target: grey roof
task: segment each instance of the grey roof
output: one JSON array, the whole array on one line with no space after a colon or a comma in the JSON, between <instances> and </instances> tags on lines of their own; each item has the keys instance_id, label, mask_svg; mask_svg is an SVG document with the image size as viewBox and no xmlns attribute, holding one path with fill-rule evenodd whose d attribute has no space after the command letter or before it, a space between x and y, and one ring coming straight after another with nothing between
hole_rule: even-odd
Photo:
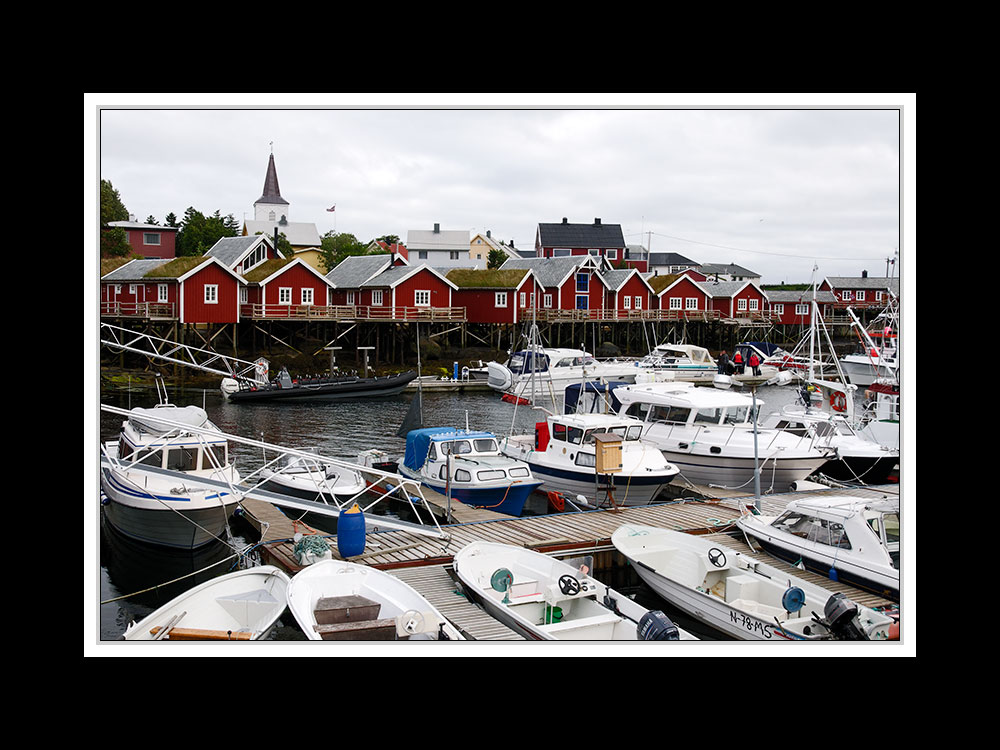
<instances>
[{"instance_id":1,"label":"grey roof","mask_svg":"<svg viewBox=\"0 0 1000 750\"><path fill-rule=\"evenodd\" d=\"M614 269L609 271L604 271L599 274L605 282L606 286L612 290L617 291L633 273L635 269Z\"/></svg>"},{"instance_id":2,"label":"grey roof","mask_svg":"<svg viewBox=\"0 0 1000 750\"><path fill-rule=\"evenodd\" d=\"M585 224L577 224L569 223L565 220L561 223L538 223L538 243L543 247L596 248L624 248L626 245L620 224L610 224L598 223L600 219L595 219L595 223Z\"/></svg>"},{"instance_id":3,"label":"grey roof","mask_svg":"<svg viewBox=\"0 0 1000 750\"><path fill-rule=\"evenodd\" d=\"M552 287L558 285L571 273L573 269L590 259L590 255L579 255L575 256L564 256L548 258L510 258L503 263L501 269L529 269L533 271L540 284L545 287Z\"/></svg>"},{"instance_id":4,"label":"grey roof","mask_svg":"<svg viewBox=\"0 0 1000 750\"><path fill-rule=\"evenodd\" d=\"M376 287L389 287L399 282L410 275L425 269L439 276L448 284L453 287L457 287L444 274L428 264L423 263L416 265L392 267L365 281L361 286L369 288Z\"/></svg>"},{"instance_id":5,"label":"grey roof","mask_svg":"<svg viewBox=\"0 0 1000 750\"><path fill-rule=\"evenodd\" d=\"M681 266L696 267L700 264L674 252L650 252L648 261L650 266Z\"/></svg>"},{"instance_id":6,"label":"grey roof","mask_svg":"<svg viewBox=\"0 0 1000 750\"><path fill-rule=\"evenodd\" d=\"M179 227L162 226L154 224L150 224L128 220L116 221L108 222L108 226L132 229L144 229L164 231L179 231Z\"/></svg>"},{"instance_id":7,"label":"grey roof","mask_svg":"<svg viewBox=\"0 0 1000 750\"><path fill-rule=\"evenodd\" d=\"M698 271L706 275L712 275L717 273L723 275L749 277L760 277L760 274L733 263L727 264L702 264L696 268Z\"/></svg>"},{"instance_id":8,"label":"grey roof","mask_svg":"<svg viewBox=\"0 0 1000 750\"><path fill-rule=\"evenodd\" d=\"M743 281L719 281L710 280L699 282L695 281L694 283L712 297L731 297L737 293L750 282L745 280Z\"/></svg>"},{"instance_id":9,"label":"grey roof","mask_svg":"<svg viewBox=\"0 0 1000 750\"><path fill-rule=\"evenodd\" d=\"M133 282L142 280L145 274L160 266L164 265L168 261L165 259L135 259L118 267L101 278L102 281L118 282Z\"/></svg>"},{"instance_id":10,"label":"grey roof","mask_svg":"<svg viewBox=\"0 0 1000 750\"><path fill-rule=\"evenodd\" d=\"M358 255L346 257L334 268L326 274L325 278L337 288L357 288L392 264L393 254L377 254L375 255Z\"/></svg>"},{"instance_id":11,"label":"grey roof","mask_svg":"<svg viewBox=\"0 0 1000 750\"><path fill-rule=\"evenodd\" d=\"M804 290L763 290L765 295L770 302L775 303L807 303L812 301L812 288ZM817 291L816 296L817 302L824 303L834 303L838 301L834 294L828 291Z\"/></svg>"},{"instance_id":12,"label":"grey roof","mask_svg":"<svg viewBox=\"0 0 1000 750\"><path fill-rule=\"evenodd\" d=\"M437 232L430 230L408 230L406 245L411 253L417 250L462 250L467 253L470 249L471 239L469 230L441 230Z\"/></svg>"},{"instance_id":13,"label":"grey roof","mask_svg":"<svg viewBox=\"0 0 1000 750\"><path fill-rule=\"evenodd\" d=\"M262 240L261 236L252 236L221 237L205 254L206 257L215 257L229 268L235 268L241 258L257 243ZM270 244L270 238L264 235L262 239Z\"/></svg>"},{"instance_id":14,"label":"grey roof","mask_svg":"<svg viewBox=\"0 0 1000 750\"><path fill-rule=\"evenodd\" d=\"M264 221L248 220L244 222L246 232L250 235L263 234L273 238L276 228L279 234L283 234L291 245L301 247L317 247L321 246L321 239L315 223L293 222L287 222L283 225L276 221Z\"/></svg>"},{"instance_id":15,"label":"grey roof","mask_svg":"<svg viewBox=\"0 0 1000 750\"><path fill-rule=\"evenodd\" d=\"M835 289L869 289L878 290L891 289L893 293L898 295L899 291L899 279L896 277L889 278L883 277L869 277L826 277L826 281Z\"/></svg>"}]
</instances>

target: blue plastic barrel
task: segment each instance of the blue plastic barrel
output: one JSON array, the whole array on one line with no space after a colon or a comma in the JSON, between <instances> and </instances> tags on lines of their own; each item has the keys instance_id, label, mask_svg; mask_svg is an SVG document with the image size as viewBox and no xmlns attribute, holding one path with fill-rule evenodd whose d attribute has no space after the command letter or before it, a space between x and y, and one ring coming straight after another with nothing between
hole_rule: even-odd
<instances>
[{"instance_id":1,"label":"blue plastic barrel","mask_svg":"<svg viewBox=\"0 0 1000 750\"><path fill-rule=\"evenodd\" d=\"M352 508L339 514L337 529L337 545L340 556L345 559L359 555L364 552L366 537L364 514L356 503Z\"/></svg>"}]
</instances>

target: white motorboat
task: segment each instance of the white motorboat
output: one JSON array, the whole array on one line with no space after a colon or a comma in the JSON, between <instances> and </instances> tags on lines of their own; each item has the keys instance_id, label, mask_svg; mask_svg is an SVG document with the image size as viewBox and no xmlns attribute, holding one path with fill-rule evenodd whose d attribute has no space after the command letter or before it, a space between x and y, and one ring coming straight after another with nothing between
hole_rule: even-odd
<instances>
[{"instance_id":1,"label":"white motorboat","mask_svg":"<svg viewBox=\"0 0 1000 750\"><path fill-rule=\"evenodd\" d=\"M640 440L643 425L636 420L611 414L593 413L547 415L545 421L536 423L534 435L513 435L501 440L501 451L506 455L528 464L536 478L543 482L542 491L564 493L573 497L582 496L590 506L612 501L615 505L637 506L650 504L679 471L656 449ZM618 462L612 466L599 464L598 459L613 456Z\"/></svg>"},{"instance_id":2,"label":"white motorboat","mask_svg":"<svg viewBox=\"0 0 1000 750\"><path fill-rule=\"evenodd\" d=\"M810 392L804 388L802 399L810 405L798 404L787 405L779 411L765 416L760 423L764 429L782 430L801 437L816 437L816 446L828 446L836 451L836 455L819 468L818 473L836 481L869 485L885 484L894 472L899 459L899 451L888 446L882 445L860 433L846 416L830 411L822 406L812 406L813 400Z\"/></svg>"},{"instance_id":3,"label":"white motorboat","mask_svg":"<svg viewBox=\"0 0 1000 750\"><path fill-rule=\"evenodd\" d=\"M679 379L712 379L718 372L718 365L712 358L708 350L702 347L693 345L663 343L655 347L651 352L635 364L639 371L635 376L634 382L640 383Z\"/></svg>"},{"instance_id":4,"label":"white motorboat","mask_svg":"<svg viewBox=\"0 0 1000 750\"><path fill-rule=\"evenodd\" d=\"M412 641L465 640L460 632L426 599L409 585L388 573L371 567L338 560L324 560L310 565L294 575L287 590L287 604L300 628L309 640L342 641L384 641L407 640Z\"/></svg>"},{"instance_id":5,"label":"white motorboat","mask_svg":"<svg viewBox=\"0 0 1000 750\"><path fill-rule=\"evenodd\" d=\"M638 575L663 599L712 628L739 640L779 641L784 640L851 640L868 641L889 640L896 623L892 617L852 602L841 593L834 593L706 539L682 532L641 525L623 525L612 534L612 542L634 567Z\"/></svg>"},{"instance_id":6,"label":"white motorboat","mask_svg":"<svg viewBox=\"0 0 1000 750\"><path fill-rule=\"evenodd\" d=\"M492 616L530 640L573 641L697 640L694 636L679 628L661 612L648 610L592 577L593 560L591 555L564 561L532 550L505 544L477 541L467 545L454 556L454 568L466 596L484 609Z\"/></svg>"},{"instance_id":7,"label":"white motorboat","mask_svg":"<svg viewBox=\"0 0 1000 750\"><path fill-rule=\"evenodd\" d=\"M440 427L411 430L407 435L406 453L399 469L400 475L419 482L441 494L476 507L487 508L496 512L519 517L528 498L543 483L532 475L530 466L523 461L501 454L496 435L490 432L461 430L453 428Z\"/></svg>"},{"instance_id":8,"label":"white motorboat","mask_svg":"<svg viewBox=\"0 0 1000 750\"><path fill-rule=\"evenodd\" d=\"M654 383L619 387L614 392L621 403L620 414L643 422L642 441L658 448L669 462L677 467L681 478L693 484L739 488L753 488L755 471L759 468L761 490L771 492L784 492L823 466L833 454L832 449L816 446L813 437L799 437L780 430L754 428L753 400L751 396L725 389L701 387L688 383ZM764 404L756 400L758 410Z\"/></svg>"},{"instance_id":9,"label":"white motorboat","mask_svg":"<svg viewBox=\"0 0 1000 750\"><path fill-rule=\"evenodd\" d=\"M293 497L320 502L340 508L347 507L369 488L361 473L342 465L337 465L320 459L314 448L305 448L296 453L285 453L260 469L260 486L265 489ZM314 513L307 516L305 520L318 528L332 532L336 532L336 518L323 516ZM302 454L317 454L316 458Z\"/></svg>"},{"instance_id":10,"label":"white motorboat","mask_svg":"<svg viewBox=\"0 0 1000 750\"><path fill-rule=\"evenodd\" d=\"M264 565L222 575L198 585L172 600L137 623L130 623L123 637L125 641L241 641L264 640L269 636L286 607L286 592L290 578L277 567Z\"/></svg>"},{"instance_id":11,"label":"white motorboat","mask_svg":"<svg viewBox=\"0 0 1000 750\"><path fill-rule=\"evenodd\" d=\"M132 408L122 425L119 439L102 444L101 473L102 502L107 521L125 536L142 542L184 549L194 549L221 537L240 498L234 487L240 482L239 471L230 463L228 442L208 419L206 411L196 406L179 407L162 402L156 408Z\"/></svg>"},{"instance_id":12,"label":"white motorboat","mask_svg":"<svg viewBox=\"0 0 1000 750\"><path fill-rule=\"evenodd\" d=\"M535 402L546 397L556 404L562 396L567 385L593 379L620 380L634 383L638 369L633 362L601 362L582 349L536 347L513 352L505 364L494 362L488 363L488 383L492 388L509 396Z\"/></svg>"},{"instance_id":13,"label":"white motorboat","mask_svg":"<svg viewBox=\"0 0 1000 750\"><path fill-rule=\"evenodd\" d=\"M900 386L898 380L890 379L880 379L865 388L859 433L884 446L898 451L900 447L900 417L901 409Z\"/></svg>"},{"instance_id":14,"label":"white motorboat","mask_svg":"<svg viewBox=\"0 0 1000 750\"><path fill-rule=\"evenodd\" d=\"M855 351L841 357L839 361L840 367L850 383L862 387L870 386L880 379L898 380L899 368L897 345L898 318L895 301L891 301L885 310L877 316L870 329L866 329L850 307L846 309L852 320L852 326L857 329L859 340Z\"/></svg>"},{"instance_id":15,"label":"white motorboat","mask_svg":"<svg viewBox=\"0 0 1000 750\"><path fill-rule=\"evenodd\" d=\"M835 575L838 580L898 602L899 598L900 536L899 498L870 501L849 497L813 497L791 501L779 516L744 514L737 522L738 526L774 556L825 576Z\"/></svg>"}]
</instances>

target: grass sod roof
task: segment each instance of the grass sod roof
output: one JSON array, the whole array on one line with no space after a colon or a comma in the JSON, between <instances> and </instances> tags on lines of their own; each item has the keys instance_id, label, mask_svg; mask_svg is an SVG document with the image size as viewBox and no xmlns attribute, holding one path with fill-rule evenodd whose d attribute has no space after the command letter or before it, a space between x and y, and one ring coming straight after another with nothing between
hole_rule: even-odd
<instances>
[{"instance_id":1,"label":"grass sod roof","mask_svg":"<svg viewBox=\"0 0 1000 750\"><path fill-rule=\"evenodd\" d=\"M522 281L529 270L525 269L452 269L446 275L447 279L460 288L471 289L477 288L492 289L505 289L516 288Z\"/></svg>"},{"instance_id":2,"label":"grass sod roof","mask_svg":"<svg viewBox=\"0 0 1000 750\"><path fill-rule=\"evenodd\" d=\"M291 258L274 258L266 261L243 274L243 278L249 283L257 283L262 281L293 261Z\"/></svg>"},{"instance_id":3,"label":"grass sod roof","mask_svg":"<svg viewBox=\"0 0 1000 750\"><path fill-rule=\"evenodd\" d=\"M682 274L664 274L645 278L647 282L656 294L658 294L671 284L675 282Z\"/></svg>"},{"instance_id":4,"label":"grass sod roof","mask_svg":"<svg viewBox=\"0 0 1000 750\"><path fill-rule=\"evenodd\" d=\"M143 278L178 278L182 276L205 261L205 256L183 256L167 261L146 273Z\"/></svg>"}]
</instances>

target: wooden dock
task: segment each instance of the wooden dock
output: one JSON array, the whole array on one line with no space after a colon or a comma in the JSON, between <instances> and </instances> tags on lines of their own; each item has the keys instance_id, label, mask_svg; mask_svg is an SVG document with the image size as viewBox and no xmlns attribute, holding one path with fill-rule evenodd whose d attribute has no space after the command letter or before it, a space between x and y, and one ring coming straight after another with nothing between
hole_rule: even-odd
<instances>
[{"instance_id":1,"label":"wooden dock","mask_svg":"<svg viewBox=\"0 0 1000 750\"><path fill-rule=\"evenodd\" d=\"M419 591L471 640L521 640L520 636L496 621L461 595L451 575L454 554L473 541L489 541L515 545L558 556L603 553L619 556L611 543L611 535L623 524L649 525L701 535L717 535L719 543L835 592L842 591L859 604L870 607L887 606L892 602L794 567L750 547L743 537L729 534L740 515L740 505L754 504L753 495L715 499L682 499L638 507L568 512L516 518L484 511L489 516L477 520L441 525L448 538L439 539L406 531L387 530L367 533L364 553L348 560L359 564L370 565L397 576ZM302 568L294 557L292 537L297 532L322 534L301 523L295 523L270 504L247 499L244 503L245 518L259 530L264 560L293 574ZM807 496L835 494L874 498L899 494L896 484L873 488L814 490L761 497L761 512L770 516L781 512L791 500ZM334 535L328 535L333 557L340 560Z\"/></svg>"}]
</instances>

